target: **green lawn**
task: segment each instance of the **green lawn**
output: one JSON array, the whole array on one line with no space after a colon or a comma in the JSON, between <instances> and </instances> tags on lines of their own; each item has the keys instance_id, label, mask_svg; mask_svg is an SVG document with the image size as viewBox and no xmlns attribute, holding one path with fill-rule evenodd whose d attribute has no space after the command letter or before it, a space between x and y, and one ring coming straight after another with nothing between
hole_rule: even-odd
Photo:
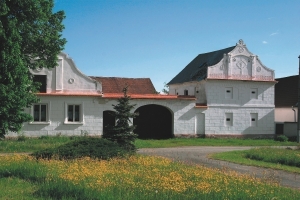
<instances>
[{"instance_id":1,"label":"green lawn","mask_svg":"<svg viewBox=\"0 0 300 200\"><path fill-rule=\"evenodd\" d=\"M167 147L190 146L296 146L300 144L293 142L280 142L269 139L219 139L197 138L173 138L175 139L155 140L143 140L137 139L135 143L137 148L163 148ZM15 152L32 152L40 150L47 148L56 147L78 138L80 137L41 137L39 138L21 138L20 140L14 139L0 140L0 152L4 153Z\"/></svg>"},{"instance_id":2,"label":"green lawn","mask_svg":"<svg viewBox=\"0 0 300 200\"><path fill-rule=\"evenodd\" d=\"M258 148L254 149L240 151L236 151L224 152L210 155L211 158L221 160L227 161L240 164L254 166L277 169L300 174L300 167L296 167L295 164L300 162L300 150L277 149L273 148ZM248 158L252 156L252 159Z\"/></svg>"}]
</instances>

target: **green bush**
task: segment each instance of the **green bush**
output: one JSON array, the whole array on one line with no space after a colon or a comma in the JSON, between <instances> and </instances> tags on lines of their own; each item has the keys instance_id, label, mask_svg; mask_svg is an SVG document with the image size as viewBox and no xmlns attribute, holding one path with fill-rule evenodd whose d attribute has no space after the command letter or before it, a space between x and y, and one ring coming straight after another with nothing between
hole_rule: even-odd
<instances>
[{"instance_id":1,"label":"green bush","mask_svg":"<svg viewBox=\"0 0 300 200\"><path fill-rule=\"evenodd\" d=\"M275 136L275 141L286 142L288 141L288 137L287 137L284 135L280 135L276 137Z\"/></svg>"},{"instance_id":2,"label":"green bush","mask_svg":"<svg viewBox=\"0 0 300 200\"><path fill-rule=\"evenodd\" d=\"M106 160L115 157L122 157L132 152L127 151L116 143L102 138L96 138L82 137L82 138L74 140L66 144L60 146L56 148L47 149L36 152L35 151L32 155L38 159L49 159L53 158L64 159L74 159L84 157L89 157L98 159L102 159Z\"/></svg>"}]
</instances>

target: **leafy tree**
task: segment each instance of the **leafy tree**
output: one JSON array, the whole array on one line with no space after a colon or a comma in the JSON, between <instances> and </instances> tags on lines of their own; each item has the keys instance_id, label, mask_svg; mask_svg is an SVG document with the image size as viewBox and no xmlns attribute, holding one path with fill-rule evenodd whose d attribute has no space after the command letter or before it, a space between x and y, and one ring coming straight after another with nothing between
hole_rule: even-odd
<instances>
[{"instance_id":1,"label":"leafy tree","mask_svg":"<svg viewBox=\"0 0 300 200\"><path fill-rule=\"evenodd\" d=\"M61 51L66 43L65 39L61 38L61 33L64 28L62 21L65 17L63 10L52 14L52 10L54 5L53 0L0 0L0 136L3 138L8 131L18 132L21 128L23 122L29 121L33 118L24 112L24 108L28 107L39 100L35 94L39 85L33 83L32 76L29 70L42 67L51 68L57 66L57 56Z\"/></svg>"},{"instance_id":2,"label":"leafy tree","mask_svg":"<svg viewBox=\"0 0 300 200\"><path fill-rule=\"evenodd\" d=\"M116 142L121 146L125 148L130 151L135 151L136 149L133 143L137 137L137 134L134 134L133 131L135 127L134 126L129 124L131 122L129 118L133 118L137 115L135 114L130 112L134 107L136 105L131 105L129 101L130 101L130 97L127 94L127 88L126 86L123 90L124 96L118 99L118 103L117 105L113 105L113 107L116 111L113 115L115 116L116 124L115 126L109 126L107 127L107 131L103 134L103 138Z\"/></svg>"}]
</instances>

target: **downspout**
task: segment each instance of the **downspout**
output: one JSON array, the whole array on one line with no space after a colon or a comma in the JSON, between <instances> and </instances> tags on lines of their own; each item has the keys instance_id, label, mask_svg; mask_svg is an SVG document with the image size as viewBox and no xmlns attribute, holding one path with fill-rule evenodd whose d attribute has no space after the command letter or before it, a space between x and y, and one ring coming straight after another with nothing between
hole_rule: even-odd
<instances>
[{"instance_id":1,"label":"downspout","mask_svg":"<svg viewBox=\"0 0 300 200\"><path fill-rule=\"evenodd\" d=\"M292 110L294 111L294 122L296 122L296 109L295 111L294 106L292 106Z\"/></svg>"},{"instance_id":2,"label":"downspout","mask_svg":"<svg viewBox=\"0 0 300 200\"><path fill-rule=\"evenodd\" d=\"M298 83L298 95L297 93L298 99L298 116L297 131L297 142L300 143L300 111L299 113L300 109L300 54L299 56L299 68Z\"/></svg>"}]
</instances>

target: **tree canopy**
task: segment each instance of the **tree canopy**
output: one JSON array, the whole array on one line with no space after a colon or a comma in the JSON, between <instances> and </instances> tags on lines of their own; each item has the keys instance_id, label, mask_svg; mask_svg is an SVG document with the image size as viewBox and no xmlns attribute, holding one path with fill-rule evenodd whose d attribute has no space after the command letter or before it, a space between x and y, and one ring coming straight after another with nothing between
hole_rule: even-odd
<instances>
[{"instance_id":1,"label":"tree canopy","mask_svg":"<svg viewBox=\"0 0 300 200\"><path fill-rule=\"evenodd\" d=\"M53 13L53 9L54 5L53 0L0 0L0 136L4 136L9 131L18 132L21 128L23 123L32 119L30 115L24 112L24 108L31 106L34 103L39 102L35 94L37 90L38 84L34 84L32 78L30 71L41 67L48 68L52 68L57 66L57 56L63 49L66 41L62 36L62 32L64 28L62 22L65 17L64 12L60 11Z\"/></svg>"}]
</instances>

